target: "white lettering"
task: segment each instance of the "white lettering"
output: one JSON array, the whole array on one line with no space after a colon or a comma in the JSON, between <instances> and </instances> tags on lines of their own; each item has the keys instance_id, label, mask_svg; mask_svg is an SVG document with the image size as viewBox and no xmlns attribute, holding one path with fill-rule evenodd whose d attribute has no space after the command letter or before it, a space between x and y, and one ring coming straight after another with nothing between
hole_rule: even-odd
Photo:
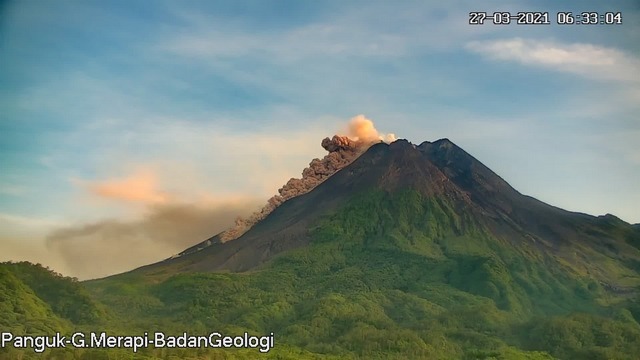
<instances>
[{"instance_id":1,"label":"white lettering","mask_svg":"<svg viewBox=\"0 0 640 360\"><path fill-rule=\"evenodd\" d=\"M160 332L156 332L154 336L154 343L155 347L160 348L165 347L165 337L164 333Z\"/></svg>"},{"instance_id":2,"label":"white lettering","mask_svg":"<svg viewBox=\"0 0 640 360\"><path fill-rule=\"evenodd\" d=\"M111 336L104 332L75 332L70 336L70 340L58 333L53 336L33 336L23 335L17 336L8 332L1 332L0 337L2 348L9 346L19 349L31 348L36 353L42 353L51 348L65 348L67 344L71 345L75 348L124 348L131 349L133 353L137 353L139 349L148 347L150 344L157 348L205 348L209 347L216 348L254 348L263 353L269 352L273 348L274 340L274 334L259 337L250 335L246 332L235 336L225 336L218 332L212 332L207 336L194 336L185 332L176 336L168 336L161 332L154 332L151 336L147 332L139 336Z\"/></svg>"},{"instance_id":3,"label":"white lettering","mask_svg":"<svg viewBox=\"0 0 640 360\"><path fill-rule=\"evenodd\" d=\"M96 348L105 347L106 345L106 332L101 332L99 339L96 334L97 333L91 333L91 347Z\"/></svg>"},{"instance_id":4,"label":"white lettering","mask_svg":"<svg viewBox=\"0 0 640 360\"><path fill-rule=\"evenodd\" d=\"M86 344L85 343L85 337L84 333L81 333L77 332L79 333L74 333L71 338L71 343L74 347L79 348L84 348Z\"/></svg>"},{"instance_id":5,"label":"white lettering","mask_svg":"<svg viewBox=\"0 0 640 360\"><path fill-rule=\"evenodd\" d=\"M3 332L2 335L2 343L1 343L3 348L7 347L6 346L6 343L9 342L13 339L13 335L10 333Z\"/></svg>"}]
</instances>

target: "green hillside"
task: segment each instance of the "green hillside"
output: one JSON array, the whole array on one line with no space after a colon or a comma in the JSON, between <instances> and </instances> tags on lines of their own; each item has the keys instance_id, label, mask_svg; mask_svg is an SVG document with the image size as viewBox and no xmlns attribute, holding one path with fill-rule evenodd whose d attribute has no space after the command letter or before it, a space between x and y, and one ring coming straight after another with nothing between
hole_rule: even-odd
<instances>
[{"instance_id":1,"label":"green hillside","mask_svg":"<svg viewBox=\"0 0 640 360\"><path fill-rule=\"evenodd\" d=\"M3 267L9 270L20 280L33 291L36 296L41 299L49 305L54 314L76 324L94 324L104 317L105 312L101 305L93 299L84 286L75 279L63 276L39 265L35 265L25 262L3 264Z\"/></svg>"},{"instance_id":2,"label":"green hillside","mask_svg":"<svg viewBox=\"0 0 640 360\"><path fill-rule=\"evenodd\" d=\"M70 325L53 312L50 305L36 295L32 289L22 281L19 278L15 267L9 264L4 263L0 265L0 315L0 325L3 331L19 332L24 333L47 333L54 332L58 329L65 329ZM24 265L30 268L37 269L34 265Z\"/></svg>"},{"instance_id":3,"label":"green hillside","mask_svg":"<svg viewBox=\"0 0 640 360\"><path fill-rule=\"evenodd\" d=\"M457 209L445 198L427 197L411 189L392 193L375 191L358 194L338 210L320 219L310 230L312 244L280 255L259 269L246 273L185 273L173 275L162 269L154 273L135 272L82 284L55 275L41 276L42 269L24 265L2 265L2 287L2 327L26 332L63 328L71 321L74 327L123 334L151 332L207 334L213 331L234 335L245 331L258 335L275 334L275 348L265 356L255 349L231 350L209 349L191 350L145 349L134 355L129 349L61 351L67 358L188 358L215 359L248 358L352 358L375 359L412 358L443 359L640 359L640 303L635 289L613 289L591 275L585 275L571 262L539 249L535 242L515 244L494 237L482 222L465 210ZM629 265L612 259L595 267L607 270L606 277L614 280L625 276L625 283L637 283L638 275ZM33 324L31 328L20 328L25 318ZM612 225L625 231L625 223Z\"/></svg>"}]
</instances>

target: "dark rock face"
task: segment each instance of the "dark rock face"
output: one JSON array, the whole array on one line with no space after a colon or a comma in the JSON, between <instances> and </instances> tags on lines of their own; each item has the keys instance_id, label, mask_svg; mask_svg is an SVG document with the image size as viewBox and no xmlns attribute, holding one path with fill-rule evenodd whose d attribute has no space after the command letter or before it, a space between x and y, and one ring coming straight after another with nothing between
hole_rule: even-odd
<instances>
[{"instance_id":1,"label":"dark rock face","mask_svg":"<svg viewBox=\"0 0 640 360\"><path fill-rule=\"evenodd\" d=\"M373 189L391 193L405 189L412 189L426 196L443 199L454 208L488 229L495 237L517 246L522 242L533 242L542 252L563 254L565 248L575 246L574 256L588 258L587 253L598 252L625 262L624 251L630 247L640 248L640 224L630 225L610 215L599 217L565 211L519 193L504 180L476 159L446 138L433 142L424 142L418 146L401 139L390 144L381 143L373 145L361 156L308 193L288 200L239 238L228 242L221 242L218 235L192 247L175 257L141 268L136 271L156 271L168 266L177 271L245 271L258 267L281 252L307 245L310 241L309 228L321 217L337 209L354 194ZM623 240L610 234L613 228L622 233Z\"/></svg>"}]
</instances>

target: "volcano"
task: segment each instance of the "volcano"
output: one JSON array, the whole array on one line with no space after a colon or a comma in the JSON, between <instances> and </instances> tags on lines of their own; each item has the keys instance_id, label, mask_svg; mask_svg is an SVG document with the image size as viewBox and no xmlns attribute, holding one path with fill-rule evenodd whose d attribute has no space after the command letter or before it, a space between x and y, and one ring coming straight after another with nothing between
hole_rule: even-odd
<instances>
[{"instance_id":1,"label":"volcano","mask_svg":"<svg viewBox=\"0 0 640 360\"><path fill-rule=\"evenodd\" d=\"M640 266L640 232L637 224L632 226L610 214L597 217L581 213L566 211L520 193L487 167L448 139L426 142L416 145L402 139L389 144L381 142L372 146L354 162L329 178L310 192L287 201L238 239L222 243L219 234L198 244L167 260L141 268L137 271L154 272L167 266L177 272L220 271L242 272L257 268L279 254L294 249L308 245L313 239L311 228L322 218L334 213L345 206L354 195L382 192L389 197L410 191L422 198L442 205L449 210L444 218L458 219L450 232L456 236L464 235L467 229L482 229L500 242L516 249L526 249L549 257L580 273L588 273L607 286L626 290L623 279L610 275L600 262L611 260L624 265L626 275L637 277L636 271Z\"/></svg>"},{"instance_id":2,"label":"volcano","mask_svg":"<svg viewBox=\"0 0 640 360\"><path fill-rule=\"evenodd\" d=\"M232 336L274 334L275 344L268 354L280 359L530 359L640 359L640 226L629 224L612 215L595 216L566 211L521 194L499 176L447 138L415 145L405 140L371 145L364 153L302 195L285 200L238 237L224 242L220 233L168 259L118 275L81 283L23 264L1 264L0 290L14 301L0 303L3 314L0 325L12 332L68 326L107 330L117 334L141 334L157 330L167 334L207 334L213 331ZM256 349L170 349L153 347L139 351L139 358L256 358L263 355ZM81 353L63 354L59 355L105 358L132 355L101 349L80 349Z\"/></svg>"}]
</instances>

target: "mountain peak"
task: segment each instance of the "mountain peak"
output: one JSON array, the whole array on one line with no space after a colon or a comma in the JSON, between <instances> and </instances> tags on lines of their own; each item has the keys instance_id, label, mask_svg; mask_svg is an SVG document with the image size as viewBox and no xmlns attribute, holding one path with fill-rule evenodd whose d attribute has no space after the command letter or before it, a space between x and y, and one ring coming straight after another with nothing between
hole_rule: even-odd
<instances>
[{"instance_id":1,"label":"mountain peak","mask_svg":"<svg viewBox=\"0 0 640 360\"><path fill-rule=\"evenodd\" d=\"M389 144L389 147L393 148L397 147L401 147L414 146L413 144L406 139L399 139Z\"/></svg>"}]
</instances>

